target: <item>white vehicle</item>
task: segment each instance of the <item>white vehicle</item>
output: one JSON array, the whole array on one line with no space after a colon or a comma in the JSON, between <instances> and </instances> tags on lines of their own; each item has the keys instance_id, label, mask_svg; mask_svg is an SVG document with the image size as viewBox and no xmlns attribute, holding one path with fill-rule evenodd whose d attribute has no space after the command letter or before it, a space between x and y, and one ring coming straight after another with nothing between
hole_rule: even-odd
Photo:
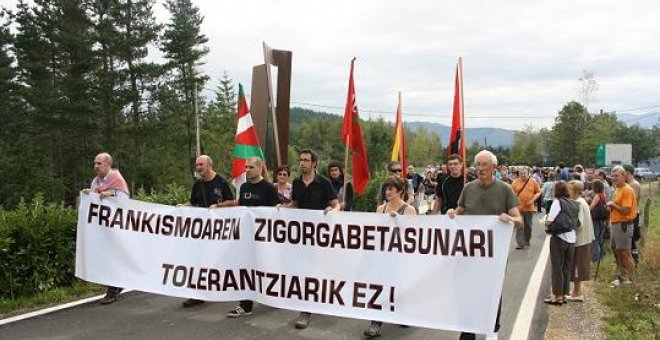
<instances>
[{"instance_id":1,"label":"white vehicle","mask_svg":"<svg viewBox=\"0 0 660 340\"><path fill-rule=\"evenodd\" d=\"M648 168L635 168L634 171L634 175L635 179L640 180L654 180L658 179L658 174L655 173Z\"/></svg>"}]
</instances>

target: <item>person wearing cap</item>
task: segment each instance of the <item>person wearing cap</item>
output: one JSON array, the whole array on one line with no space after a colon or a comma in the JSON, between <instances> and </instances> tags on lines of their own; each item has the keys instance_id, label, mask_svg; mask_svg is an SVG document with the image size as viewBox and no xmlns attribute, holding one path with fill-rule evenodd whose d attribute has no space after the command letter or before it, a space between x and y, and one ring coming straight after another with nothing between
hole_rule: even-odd
<instances>
[{"instance_id":1,"label":"person wearing cap","mask_svg":"<svg viewBox=\"0 0 660 340\"><path fill-rule=\"evenodd\" d=\"M636 242L639 241L641 234L639 223L640 217L640 209L639 211L640 203L641 185L634 177L634 168L631 164L626 164L622 166L626 171L626 183L632 188L635 195L636 204L637 208L635 220L634 218L633 223L633 237L632 242L631 249L632 257L637 265L639 261L639 251Z\"/></svg>"},{"instance_id":2,"label":"person wearing cap","mask_svg":"<svg viewBox=\"0 0 660 340\"><path fill-rule=\"evenodd\" d=\"M574 176L578 176L580 177L575 179L579 180L584 183L585 182L587 181L587 175L584 171L584 169L582 165L578 164L574 166Z\"/></svg>"}]
</instances>

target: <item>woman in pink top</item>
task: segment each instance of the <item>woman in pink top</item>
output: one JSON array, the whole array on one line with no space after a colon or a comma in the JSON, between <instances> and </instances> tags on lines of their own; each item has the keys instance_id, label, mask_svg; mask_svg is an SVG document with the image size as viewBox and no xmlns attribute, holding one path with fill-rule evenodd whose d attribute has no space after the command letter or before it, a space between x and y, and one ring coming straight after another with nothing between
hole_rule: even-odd
<instances>
[{"instance_id":1,"label":"woman in pink top","mask_svg":"<svg viewBox=\"0 0 660 340\"><path fill-rule=\"evenodd\" d=\"M275 187L276 186L278 194L278 198L281 204L287 204L291 202L291 198L292 186L290 182L289 184L290 170L287 165L282 165L277 168Z\"/></svg>"}]
</instances>

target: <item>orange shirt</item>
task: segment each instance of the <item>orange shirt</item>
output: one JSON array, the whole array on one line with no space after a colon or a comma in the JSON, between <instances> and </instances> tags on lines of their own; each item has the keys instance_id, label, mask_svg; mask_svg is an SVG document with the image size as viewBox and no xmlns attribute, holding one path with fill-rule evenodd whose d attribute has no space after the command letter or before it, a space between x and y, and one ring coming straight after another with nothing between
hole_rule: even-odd
<instances>
[{"instance_id":1,"label":"orange shirt","mask_svg":"<svg viewBox=\"0 0 660 340\"><path fill-rule=\"evenodd\" d=\"M624 215L617 210L612 207L610 217L611 223L617 223L627 221L632 221L636 217L637 213L637 205L633 189L627 184L622 187L617 187L612 201L618 205L624 207L631 207L629 213Z\"/></svg>"},{"instance_id":2,"label":"orange shirt","mask_svg":"<svg viewBox=\"0 0 660 340\"><path fill-rule=\"evenodd\" d=\"M529 178L529 182L525 185L526 180L522 180L520 177L511 184L513 192L517 195L519 204L518 206L520 211L523 212L535 211L534 202L527 203L532 199L534 195L540 192L540 188L537 182L533 178Z\"/></svg>"}]
</instances>

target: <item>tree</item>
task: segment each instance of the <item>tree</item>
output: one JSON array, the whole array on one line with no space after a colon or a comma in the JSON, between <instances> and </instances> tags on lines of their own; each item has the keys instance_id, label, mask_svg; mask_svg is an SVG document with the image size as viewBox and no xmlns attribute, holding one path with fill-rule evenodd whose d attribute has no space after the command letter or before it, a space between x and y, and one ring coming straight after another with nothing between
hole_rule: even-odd
<instances>
[{"instance_id":1,"label":"tree","mask_svg":"<svg viewBox=\"0 0 660 340\"><path fill-rule=\"evenodd\" d=\"M337 116L331 117L320 117L309 119L302 123L294 134L292 130L291 141L297 141L298 150L306 148L310 148L316 151L319 155L319 171L324 172L323 167L328 164L330 160L334 160L343 161L344 157L344 147L341 141L341 132L342 122L341 117Z\"/></svg>"},{"instance_id":2,"label":"tree","mask_svg":"<svg viewBox=\"0 0 660 340\"><path fill-rule=\"evenodd\" d=\"M616 131L622 126L626 126L618 120L615 115L607 113L602 113L591 116L588 125L584 126L582 135L580 139L575 141L575 153L580 156L580 163L590 166L595 165L595 157L596 149L599 144L604 144L613 143L616 138Z\"/></svg>"},{"instance_id":3,"label":"tree","mask_svg":"<svg viewBox=\"0 0 660 340\"><path fill-rule=\"evenodd\" d=\"M368 157L369 167L372 173L378 173L386 170L386 166L391 158L392 145L394 137L393 134L393 126L382 118L368 120L365 129L363 130Z\"/></svg>"},{"instance_id":4,"label":"tree","mask_svg":"<svg viewBox=\"0 0 660 340\"><path fill-rule=\"evenodd\" d=\"M9 28L12 23L9 12L2 10L0 13L0 102L3 103L0 107L0 121L2 121L0 138L10 141L14 139L20 130L19 127L23 125L21 120L25 108L21 105L18 95L19 87L16 82L17 70L14 66L15 58L12 56L11 51L14 41L14 37Z\"/></svg>"},{"instance_id":5,"label":"tree","mask_svg":"<svg viewBox=\"0 0 660 340\"><path fill-rule=\"evenodd\" d=\"M587 71L586 69L582 69L582 77L578 78L580 85L580 95L581 103L588 112L590 102L593 95L598 89L598 84L594 77L594 72Z\"/></svg>"},{"instance_id":6,"label":"tree","mask_svg":"<svg viewBox=\"0 0 660 340\"><path fill-rule=\"evenodd\" d=\"M95 42L90 19L87 14L89 1L51 0L35 0L32 5L19 1L16 17L16 22L18 29L14 46L18 66L20 70L18 79L24 86L21 91L21 95L26 104L28 124L33 141L52 161L51 176L61 180L68 189L67 199L73 200L79 188L87 184L89 173L91 155L98 147L98 118L93 93L93 75L98 64L93 51Z\"/></svg>"},{"instance_id":7,"label":"tree","mask_svg":"<svg viewBox=\"0 0 660 340\"><path fill-rule=\"evenodd\" d=\"M4 103L0 107L0 141L0 176L3 180L3 184L0 188L0 205L13 206L23 199L31 199L40 191L45 192L46 198L56 201L61 200L66 189L58 179L52 177L50 172L52 168L51 162L32 137L30 133L31 127L26 119L26 108L20 97L21 87L16 81L18 71L14 65L15 59L11 53L14 37L9 28L12 24L10 12L2 10L0 16L0 102Z\"/></svg>"},{"instance_id":8,"label":"tree","mask_svg":"<svg viewBox=\"0 0 660 340\"><path fill-rule=\"evenodd\" d=\"M102 122L104 138L102 144L103 149L112 153L122 166L122 170L127 180L151 187L156 184L153 180L161 176L145 176L143 169L156 157L164 157L154 153L153 142L157 137L155 103L156 89L162 73L162 67L147 59L149 45L156 42L161 26L156 23L153 14L153 0L129 0L113 1L92 1L90 13L95 23L94 28L99 47L95 51L101 64L95 78L98 102L97 109L103 118Z\"/></svg>"},{"instance_id":9,"label":"tree","mask_svg":"<svg viewBox=\"0 0 660 340\"><path fill-rule=\"evenodd\" d=\"M215 168L225 173L231 172L232 166L232 157L237 124L237 99L233 82L225 71L215 92L216 96L214 101L211 102L202 118L202 128L201 135L203 152L210 155L217 160Z\"/></svg>"},{"instance_id":10,"label":"tree","mask_svg":"<svg viewBox=\"0 0 660 340\"><path fill-rule=\"evenodd\" d=\"M531 125L527 125L521 131L517 131L514 136L514 143L511 149L511 160L512 164L539 165L543 163L543 158L541 149L542 145L541 137L540 133L534 131L533 127Z\"/></svg>"},{"instance_id":11,"label":"tree","mask_svg":"<svg viewBox=\"0 0 660 340\"><path fill-rule=\"evenodd\" d=\"M127 79L128 83L122 94L130 104L130 115L133 121L138 121L144 114L144 96L154 89L150 86L161 73L160 66L146 59L149 45L156 42L161 25L156 24L152 9L154 0L128 0L124 2L117 2L114 13L115 26L119 37L118 54L121 62L125 63L126 67L122 73L122 79Z\"/></svg>"},{"instance_id":12,"label":"tree","mask_svg":"<svg viewBox=\"0 0 660 340\"><path fill-rule=\"evenodd\" d=\"M410 142L407 146L407 156L408 162L420 166L428 164L437 164L440 162L441 154L444 151L440 141L440 136L436 133L427 130L424 126L420 126L415 132L407 131L407 135Z\"/></svg>"},{"instance_id":13,"label":"tree","mask_svg":"<svg viewBox=\"0 0 660 340\"><path fill-rule=\"evenodd\" d=\"M626 126L621 124L616 131L616 143L627 143L632 144L632 162L636 165L641 162L644 162L654 157L658 156L658 147L660 140L658 131L660 126L657 124L651 129L646 129L642 128L638 125Z\"/></svg>"},{"instance_id":14,"label":"tree","mask_svg":"<svg viewBox=\"0 0 660 340\"><path fill-rule=\"evenodd\" d=\"M474 160L475 157L478 152L485 149L479 142L475 141L473 141L467 149L466 152L466 157L468 161L467 163L470 164L470 160ZM498 158L499 164L503 164L502 160Z\"/></svg>"},{"instance_id":15,"label":"tree","mask_svg":"<svg viewBox=\"0 0 660 340\"><path fill-rule=\"evenodd\" d=\"M555 119L555 124L553 125L550 143L550 150L552 158L557 161L562 161L567 164L571 165L581 162L584 154L581 155L576 152L576 142L581 140L584 132L584 127L588 126L588 124L591 118L585 107L581 104L572 100L564 106Z\"/></svg>"},{"instance_id":16,"label":"tree","mask_svg":"<svg viewBox=\"0 0 660 340\"><path fill-rule=\"evenodd\" d=\"M216 114L221 117L224 116L235 119L237 104L237 100L235 88L233 84L233 80L229 77L227 71L223 71L223 76L220 80L216 90L215 89L216 98L211 106ZM230 117L233 113L234 117Z\"/></svg>"},{"instance_id":17,"label":"tree","mask_svg":"<svg viewBox=\"0 0 660 340\"><path fill-rule=\"evenodd\" d=\"M195 134L195 116L194 103L197 92L201 90L208 78L199 71L198 67L203 64L202 59L209 53L209 48L204 45L208 42L208 38L201 33L201 25L204 17L199 13L199 9L192 4L191 0L166 0L165 7L171 15L170 22L166 24L161 46L164 56L168 61L167 66L173 78L170 85L173 91L185 105L185 110L178 113L186 117L185 123L189 160L192 165L195 155L194 144Z\"/></svg>"}]
</instances>

